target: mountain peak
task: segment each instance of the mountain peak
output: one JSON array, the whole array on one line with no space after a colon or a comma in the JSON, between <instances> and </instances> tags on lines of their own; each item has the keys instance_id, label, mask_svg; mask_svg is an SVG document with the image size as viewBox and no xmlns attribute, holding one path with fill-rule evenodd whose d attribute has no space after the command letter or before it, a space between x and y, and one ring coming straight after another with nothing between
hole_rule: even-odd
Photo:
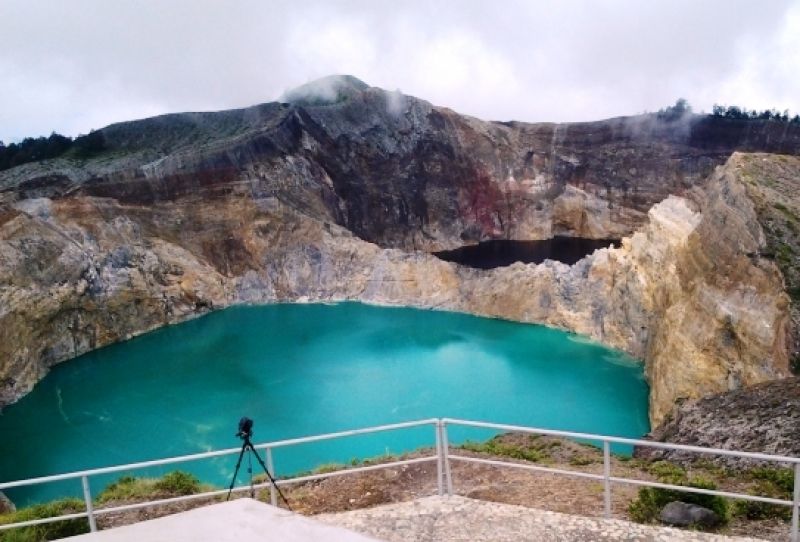
<instances>
[{"instance_id":1,"label":"mountain peak","mask_svg":"<svg viewBox=\"0 0 800 542\"><path fill-rule=\"evenodd\" d=\"M369 88L366 83L351 75L329 75L315 80L287 91L279 97L278 101L306 105L327 105L340 102Z\"/></svg>"}]
</instances>

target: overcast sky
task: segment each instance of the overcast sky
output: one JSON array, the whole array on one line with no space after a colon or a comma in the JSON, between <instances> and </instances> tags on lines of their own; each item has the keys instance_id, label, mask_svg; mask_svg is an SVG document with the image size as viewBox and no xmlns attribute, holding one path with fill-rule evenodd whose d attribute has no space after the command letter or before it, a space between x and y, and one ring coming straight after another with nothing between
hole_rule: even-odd
<instances>
[{"instance_id":1,"label":"overcast sky","mask_svg":"<svg viewBox=\"0 0 800 542\"><path fill-rule=\"evenodd\" d=\"M228 109L274 100L284 91L326 74L349 73L372 85L411 94L467 114L493 120L558 121L589 120L656 110L685 96L696 110L709 110L714 103L800 112L800 0L727 0L461 1L169 0L0 0L0 141L58 132L73 136L115 122L175 111Z\"/></svg>"}]
</instances>

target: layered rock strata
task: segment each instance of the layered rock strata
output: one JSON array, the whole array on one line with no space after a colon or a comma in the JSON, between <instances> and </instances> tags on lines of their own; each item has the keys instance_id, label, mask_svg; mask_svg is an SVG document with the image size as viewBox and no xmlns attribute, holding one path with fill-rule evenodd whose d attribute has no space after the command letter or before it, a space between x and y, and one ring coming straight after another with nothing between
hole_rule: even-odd
<instances>
[{"instance_id":1,"label":"layered rock strata","mask_svg":"<svg viewBox=\"0 0 800 542\"><path fill-rule=\"evenodd\" d=\"M659 423L675 402L787 375L789 305L778 266L764 254L765 238L745 185L738 178L739 155L703 182L701 177L735 147L800 150L800 134L785 130L782 139L767 138L776 126L755 121L747 131L715 132L717 119L695 118L669 124L650 117L561 126L484 123L411 98L347 82L333 104L270 104L233 112L169 116L104 128L108 151L87 163L68 158L21 166L0 174L0 404L7 404L31 389L53 364L154 328L237 303L350 300L455 310L551 325L581 333L644 359L651 388L651 420ZM555 233L600 237L627 236L618 248L600 250L571 267L554 261L482 271L444 262L418 249L432 250L491 237L543 239Z\"/></svg>"},{"instance_id":2,"label":"layered rock strata","mask_svg":"<svg viewBox=\"0 0 800 542\"><path fill-rule=\"evenodd\" d=\"M456 310L556 326L589 336L645 359L651 387L651 419L659 423L677 398L700 396L784 375L787 367L788 303L776 265L757 255L764 241L749 200L728 166L715 174L693 200L672 196L650 209L648 224L616 248L599 250L571 267L551 260L539 265L518 265L487 271L459 267L424 253L382 248L358 238L344 228L310 218L272 198L254 199L249 193L210 201L193 199L145 206L126 205L108 197L30 198L3 208L0 235L2 298L0 354L3 360L3 400L7 403L28 390L52 364L153 328L236 303L346 299Z\"/></svg>"}]
</instances>

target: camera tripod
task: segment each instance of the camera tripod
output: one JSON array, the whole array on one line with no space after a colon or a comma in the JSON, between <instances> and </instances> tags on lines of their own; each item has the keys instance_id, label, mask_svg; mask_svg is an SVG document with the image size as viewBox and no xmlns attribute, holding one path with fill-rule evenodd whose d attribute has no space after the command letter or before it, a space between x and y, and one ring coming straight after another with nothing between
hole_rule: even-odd
<instances>
[{"instance_id":1,"label":"camera tripod","mask_svg":"<svg viewBox=\"0 0 800 542\"><path fill-rule=\"evenodd\" d=\"M254 447L250 439L250 434L241 431L238 435L243 440L242 447L236 465L227 496L226 500L229 500L240 468L243 457L246 451L249 452L248 459L248 472L250 476L250 483L251 497L255 498L255 492L253 484L252 457L254 455L258 463L260 464L272 485L277 491L289 510L291 511L292 509L287 499L278 486L276 481Z\"/></svg>"}]
</instances>

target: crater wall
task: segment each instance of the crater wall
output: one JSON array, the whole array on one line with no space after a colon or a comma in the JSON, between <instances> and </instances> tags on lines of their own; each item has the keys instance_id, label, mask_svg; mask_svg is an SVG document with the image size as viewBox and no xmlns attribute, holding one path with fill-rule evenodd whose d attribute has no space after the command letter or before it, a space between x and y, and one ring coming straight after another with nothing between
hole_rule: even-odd
<instances>
[{"instance_id":1,"label":"crater wall","mask_svg":"<svg viewBox=\"0 0 800 542\"><path fill-rule=\"evenodd\" d=\"M748 179L742 180L745 155L728 156L737 149L800 153L800 130L754 120L748 127L725 120L695 116L666 124L652 115L567 125L482 122L407 96L398 107L388 108L386 91L359 87L332 105L269 104L225 113L174 115L103 128L107 151L88 162L67 156L0 172L0 405L10 403L31 389L52 365L112 342L237 303L350 300L454 310L555 326L588 336L643 359L651 388L651 421L660 423L677 400L733 389L786 375L789 356L789 304L780 269L769 255ZM444 262L426 252L489 239L542 239L557 234L594 238L624 238L620 247L600 250L571 267L554 261L482 271Z\"/></svg>"}]
</instances>

